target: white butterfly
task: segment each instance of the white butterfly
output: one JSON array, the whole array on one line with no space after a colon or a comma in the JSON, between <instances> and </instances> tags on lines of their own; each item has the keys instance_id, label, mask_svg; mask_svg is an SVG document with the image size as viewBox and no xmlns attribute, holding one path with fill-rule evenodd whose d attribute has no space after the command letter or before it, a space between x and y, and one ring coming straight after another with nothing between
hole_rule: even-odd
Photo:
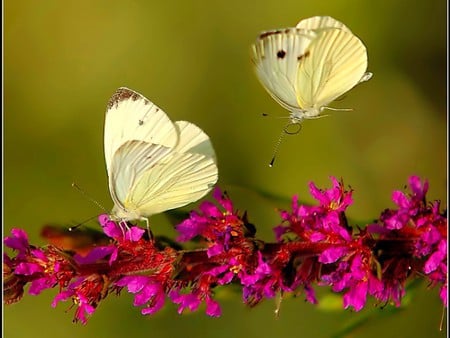
<instances>
[{"instance_id":1,"label":"white butterfly","mask_svg":"<svg viewBox=\"0 0 450 338\"><path fill-rule=\"evenodd\" d=\"M105 120L104 139L105 157L111 196L114 203L112 216L120 221L145 220L148 226L148 216L183 206L199 199L209 192L217 181L218 175L215 153L209 138L202 130L193 124L185 121L172 122L162 110L143 96L135 91L122 87L117 90L108 102Z\"/></svg>"},{"instance_id":2,"label":"white butterfly","mask_svg":"<svg viewBox=\"0 0 450 338\"><path fill-rule=\"evenodd\" d=\"M367 51L363 43L342 23L328 16L317 16L300 21L296 27L269 31L261 33L252 47L252 60L255 66L258 78L269 93L281 106L290 111L290 118L291 124L299 124L304 119L318 118L323 109L331 109L328 104L358 84L368 80L372 77L372 73L367 72Z\"/></svg>"}]
</instances>

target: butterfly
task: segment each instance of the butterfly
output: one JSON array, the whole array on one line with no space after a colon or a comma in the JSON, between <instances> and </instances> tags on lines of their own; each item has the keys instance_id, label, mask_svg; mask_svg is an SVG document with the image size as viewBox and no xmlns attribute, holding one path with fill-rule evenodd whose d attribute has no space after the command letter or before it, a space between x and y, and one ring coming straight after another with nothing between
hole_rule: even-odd
<instances>
[{"instance_id":1,"label":"butterfly","mask_svg":"<svg viewBox=\"0 0 450 338\"><path fill-rule=\"evenodd\" d=\"M328 16L315 16L301 21L294 27L267 31L260 34L252 46L252 60L259 80L271 96L284 108L290 111L289 117L290 121L283 131L288 134L294 134L298 132L304 119L312 119L321 117L321 113L324 109L339 110L326 106L331 102L338 98L358 84L367 81L372 77L372 73L367 72L367 53L366 48L360 39L353 34L344 24ZM294 131L288 131L291 126L299 127Z\"/></svg>"},{"instance_id":2,"label":"butterfly","mask_svg":"<svg viewBox=\"0 0 450 338\"><path fill-rule=\"evenodd\" d=\"M209 137L198 127L190 122L182 121L172 122L162 109L140 94L122 86L112 96L107 105L104 129L104 149L110 194L114 203L112 218L122 221L141 220L146 221L148 228L148 217L167 210L177 208L198 200L210 191L218 179L218 171L215 153Z\"/></svg>"}]
</instances>

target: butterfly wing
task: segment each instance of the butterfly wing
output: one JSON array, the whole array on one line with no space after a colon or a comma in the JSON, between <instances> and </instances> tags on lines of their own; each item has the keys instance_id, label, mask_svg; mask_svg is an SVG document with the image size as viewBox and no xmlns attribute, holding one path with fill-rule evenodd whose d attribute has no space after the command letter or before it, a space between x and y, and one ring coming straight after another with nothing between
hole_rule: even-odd
<instances>
[{"instance_id":1,"label":"butterfly wing","mask_svg":"<svg viewBox=\"0 0 450 338\"><path fill-rule=\"evenodd\" d=\"M172 148L143 141L134 141L126 141L116 152L113 157L110 169L109 180L109 188L114 204L113 214L118 217L124 219L136 219L144 215L138 211L139 201L136 202L132 193L143 174L162 163L172 151Z\"/></svg>"},{"instance_id":2,"label":"butterfly wing","mask_svg":"<svg viewBox=\"0 0 450 338\"><path fill-rule=\"evenodd\" d=\"M347 30L335 28L325 28L317 30L318 34L317 38L312 41L305 52L304 56L300 61L295 86L295 90L297 95L298 105L302 107L311 107L318 111L324 106L339 97L359 83L366 77L367 61L367 53L366 48L362 42L354 35Z\"/></svg>"},{"instance_id":3,"label":"butterfly wing","mask_svg":"<svg viewBox=\"0 0 450 338\"><path fill-rule=\"evenodd\" d=\"M296 28L305 29L311 29L315 30L327 28L338 28L347 32L351 34L351 30L341 22L329 16L316 16L302 20L297 24ZM370 72L365 72L358 83L369 81L372 77L374 75Z\"/></svg>"},{"instance_id":4,"label":"butterfly wing","mask_svg":"<svg viewBox=\"0 0 450 338\"><path fill-rule=\"evenodd\" d=\"M190 152L191 153L197 153L203 155L208 158L211 158L215 160L216 156L210 140L208 136L199 128L195 125L189 122L185 121L176 121L175 125L179 133L179 141L176 147L176 151L180 153Z\"/></svg>"},{"instance_id":5,"label":"butterfly wing","mask_svg":"<svg viewBox=\"0 0 450 338\"><path fill-rule=\"evenodd\" d=\"M119 148L123 146L129 141L144 141L148 143L160 145L167 147L174 147L178 142L178 133L173 123L163 111L150 101L140 94L128 88L122 87L117 90L109 100L105 119L104 136L104 145L105 157L108 174L111 177L111 166L113 158ZM138 146L139 142L134 142L125 147L130 151L129 147Z\"/></svg>"},{"instance_id":6,"label":"butterfly wing","mask_svg":"<svg viewBox=\"0 0 450 338\"><path fill-rule=\"evenodd\" d=\"M351 32L344 24L337 20L329 16L317 16L313 17L301 20L297 25L296 28L303 29L311 29L332 28L338 28L348 32Z\"/></svg>"},{"instance_id":7,"label":"butterfly wing","mask_svg":"<svg viewBox=\"0 0 450 338\"><path fill-rule=\"evenodd\" d=\"M294 28L287 28L265 32L260 35L252 47L252 58L258 78L264 87L268 92L281 106L290 111L302 110L302 106L298 104L295 86L299 61L317 34L313 31Z\"/></svg>"},{"instance_id":8,"label":"butterfly wing","mask_svg":"<svg viewBox=\"0 0 450 338\"><path fill-rule=\"evenodd\" d=\"M201 129L191 123L183 121L179 121L174 124L179 134L179 143L166 154L163 149L151 149L156 153L163 155L154 161L151 165L136 173L135 182L129 190L126 208L135 210L141 215L149 215L180 207L198 200L211 190L218 178L218 171L215 154L209 138Z\"/></svg>"}]
</instances>

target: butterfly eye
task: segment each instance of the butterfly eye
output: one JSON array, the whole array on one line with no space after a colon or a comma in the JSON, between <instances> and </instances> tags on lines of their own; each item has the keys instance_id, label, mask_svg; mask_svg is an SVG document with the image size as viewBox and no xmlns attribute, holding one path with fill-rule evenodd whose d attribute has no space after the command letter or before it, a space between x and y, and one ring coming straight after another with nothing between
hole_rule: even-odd
<instances>
[{"instance_id":1,"label":"butterfly eye","mask_svg":"<svg viewBox=\"0 0 450 338\"><path fill-rule=\"evenodd\" d=\"M283 50L281 50L277 52L277 56L279 59L283 59L286 55L286 52Z\"/></svg>"}]
</instances>

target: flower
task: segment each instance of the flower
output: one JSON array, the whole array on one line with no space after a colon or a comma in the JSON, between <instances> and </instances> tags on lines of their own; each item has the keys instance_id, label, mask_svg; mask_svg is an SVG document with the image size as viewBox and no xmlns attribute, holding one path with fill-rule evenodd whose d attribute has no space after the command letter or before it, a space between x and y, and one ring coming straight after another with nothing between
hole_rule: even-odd
<instances>
[{"instance_id":1,"label":"flower","mask_svg":"<svg viewBox=\"0 0 450 338\"><path fill-rule=\"evenodd\" d=\"M208 316L215 317L219 317L221 314L221 310L220 306L218 302L214 301L209 293L205 290L199 288L195 288L191 292L183 294L180 290L173 290L168 294L173 303L179 304L178 313L181 314L185 309L189 309L191 311L196 311L202 302L204 300L206 307L205 311Z\"/></svg>"},{"instance_id":2,"label":"flower","mask_svg":"<svg viewBox=\"0 0 450 338\"><path fill-rule=\"evenodd\" d=\"M126 224L124 227L120 226L121 222L117 223L110 219L108 214L103 214L98 217L99 222L103 229L104 233L113 239L120 241L130 241L135 242L140 240L145 232L145 230L136 226L128 227Z\"/></svg>"},{"instance_id":3,"label":"flower","mask_svg":"<svg viewBox=\"0 0 450 338\"><path fill-rule=\"evenodd\" d=\"M29 293L33 295L38 295L44 290L55 286L58 282L60 274L64 274L62 267L66 262L58 256L55 251L45 251L34 247L29 244L27 235L22 229L13 229L11 232L12 237L6 237L4 241L6 246L19 251L14 260L8 259L6 261L10 268L14 270L15 275L21 275L26 278L30 278L30 284Z\"/></svg>"},{"instance_id":4,"label":"flower","mask_svg":"<svg viewBox=\"0 0 450 338\"><path fill-rule=\"evenodd\" d=\"M239 215L233 211L233 204L227 195L222 193L220 189L216 188L212 195L223 209L208 201L202 203L199 208L201 212L192 211L189 218L175 227L180 234L177 239L182 242L187 241L197 236L201 236L211 243L207 253L211 256L217 255L228 250L232 241L245 236L243 225L243 221Z\"/></svg>"},{"instance_id":5,"label":"flower","mask_svg":"<svg viewBox=\"0 0 450 338\"><path fill-rule=\"evenodd\" d=\"M162 308L164 304L165 295L163 287L156 279L149 276L125 276L116 282L116 285L122 287L127 287L128 292L132 293L136 295L134 301L134 306L139 306L146 305L140 312L144 315L152 314L156 312Z\"/></svg>"},{"instance_id":6,"label":"flower","mask_svg":"<svg viewBox=\"0 0 450 338\"><path fill-rule=\"evenodd\" d=\"M25 231L21 229L20 229L15 228L11 230L11 236L5 237L4 242L5 246L18 251L18 257L22 256L27 254L29 249L30 249L30 245L28 239L28 237Z\"/></svg>"},{"instance_id":7,"label":"flower","mask_svg":"<svg viewBox=\"0 0 450 338\"><path fill-rule=\"evenodd\" d=\"M74 282L69 285L66 290L59 293L54 299L52 303L52 307L56 307L57 303L61 301L65 301L69 299L72 299L77 308L74 319L75 322L79 321L84 324L88 323L87 322L87 315L92 315L95 311L95 306L91 305L92 301L89 300L82 291L84 288L82 287L84 280L81 278Z\"/></svg>"},{"instance_id":8,"label":"flower","mask_svg":"<svg viewBox=\"0 0 450 338\"><path fill-rule=\"evenodd\" d=\"M385 225L386 228L391 230L400 229L407 225L410 219L418 215L423 208L425 195L428 189L428 181L421 182L419 177L415 176L411 176L409 180L409 184L413 194L406 194L400 191L395 191L392 195L392 199L399 208L396 210L386 210L380 218Z\"/></svg>"},{"instance_id":9,"label":"flower","mask_svg":"<svg viewBox=\"0 0 450 338\"><path fill-rule=\"evenodd\" d=\"M292 200L292 212L282 211L281 216L285 224L281 224L275 228L275 232L276 236L279 241L283 240L283 235L292 234L302 240L314 242L323 242L332 243L345 242L351 239L351 230L347 225L346 220L343 214L346 209L352 202L352 191L345 191L342 182L331 176L333 187L327 190L319 190L311 181L310 186L311 195L319 202L319 206L311 206L299 205L298 196L294 196Z\"/></svg>"}]
</instances>

